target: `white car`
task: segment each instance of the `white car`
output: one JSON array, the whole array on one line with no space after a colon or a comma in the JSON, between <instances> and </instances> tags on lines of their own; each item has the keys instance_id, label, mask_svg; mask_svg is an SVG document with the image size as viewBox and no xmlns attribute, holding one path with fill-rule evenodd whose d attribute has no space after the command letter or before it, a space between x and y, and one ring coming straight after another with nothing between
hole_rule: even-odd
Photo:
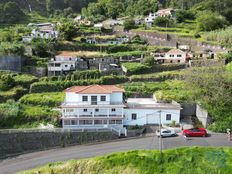
<instances>
[{"instance_id":1,"label":"white car","mask_svg":"<svg viewBox=\"0 0 232 174\"><path fill-rule=\"evenodd\" d=\"M156 134L159 138L160 136L163 137L173 137L178 135L174 132L174 131L166 129L161 129L161 134L158 129L156 132Z\"/></svg>"}]
</instances>

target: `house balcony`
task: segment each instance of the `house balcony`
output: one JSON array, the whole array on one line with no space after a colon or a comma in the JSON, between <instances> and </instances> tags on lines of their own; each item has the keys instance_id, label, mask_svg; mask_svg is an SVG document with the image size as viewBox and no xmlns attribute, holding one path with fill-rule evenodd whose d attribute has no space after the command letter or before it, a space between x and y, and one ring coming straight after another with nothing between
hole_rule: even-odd
<instances>
[{"instance_id":1,"label":"house balcony","mask_svg":"<svg viewBox=\"0 0 232 174\"><path fill-rule=\"evenodd\" d=\"M118 106L124 107L125 106L124 102L116 102L106 101L102 102L98 101L91 101L89 102L63 102L61 105L62 108L66 108L67 106L67 108L72 107L82 108L95 107L103 107Z\"/></svg>"},{"instance_id":2,"label":"house balcony","mask_svg":"<svg viewBox=\"0 0 232 174\"><path fill-rule=\"evenodd\" d=\"M112 118L124 118L124 115L120 114L111 114L107 115L63 115L62 119L63 117L64 119L67 118L82 118L80 119L86 118L90 119L99 118L103 118L107 119Z\"/></svg>"}]
</instances>

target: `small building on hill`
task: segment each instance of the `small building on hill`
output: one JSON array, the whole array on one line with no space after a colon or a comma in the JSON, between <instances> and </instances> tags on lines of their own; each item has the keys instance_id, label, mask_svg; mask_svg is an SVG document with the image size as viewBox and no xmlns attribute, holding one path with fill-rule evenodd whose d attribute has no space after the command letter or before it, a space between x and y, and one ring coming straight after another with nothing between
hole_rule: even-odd
<instances>
[{"instance_id":1,"label":"small building on hill","mask_svg":"<svg viewBox=\"0 0 232 174\"><path fill-rule=\"evenodd\" d=\"M172 8L168 8L166 9L161 9L156 12L156 15L160 17L174 17L175 13L175 10Z\"/></svg>"},{"instance_id":2,"label":"small building on hill","mask_svg":"<svg viewBox=\"0 0 232 174\"><path fill-rule=\"evenodd\" d=\"M154 58L157 62L162 63L185 63L189 61L192 57L192 56L193 55L188 52L183 51L179 49L174 48L176 49L171 49L171 50L165 53L154 53Z\"/></svg>"}]
</instances>

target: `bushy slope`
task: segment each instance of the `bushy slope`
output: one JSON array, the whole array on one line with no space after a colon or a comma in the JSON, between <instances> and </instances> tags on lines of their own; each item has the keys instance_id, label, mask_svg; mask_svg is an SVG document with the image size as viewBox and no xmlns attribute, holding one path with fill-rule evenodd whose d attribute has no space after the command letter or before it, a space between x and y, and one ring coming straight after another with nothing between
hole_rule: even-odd
<instances>
[{"instance_id":1,"label":"bushy slope","mask_svg":"<svg viewBox=\"0 0 232 174\"><path fill-rule=\"evenodd\" d=\"M62 163L58 163L50 164L46 166L36 169L20 173L23 174L32 174L36 173L45 174L89 174L152 174L156 173L181 174L219 174L217 173L226 174L230 174L232 170L232 148L215 148L195 147L189 148L185 148L166 150L163 153L163 160L161 160L159 151L156 150L152 151L132 151L123 153L116 153L106 156L83 160L77 161L73 160L68 162Z\"/></svg>"}]
</instances>

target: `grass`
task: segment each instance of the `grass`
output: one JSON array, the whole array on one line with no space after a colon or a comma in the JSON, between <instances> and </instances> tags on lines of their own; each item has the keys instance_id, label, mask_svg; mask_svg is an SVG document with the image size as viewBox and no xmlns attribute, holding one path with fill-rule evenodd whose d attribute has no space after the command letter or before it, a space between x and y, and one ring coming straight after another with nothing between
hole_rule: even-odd
<instances>
[{"instance_id":1,"label":"grass","mask_svg":"<svg viewBox=\"0 0 232 174\"><path fill-rule=\"evenodd\" d=\"M73 173L80 174L99 174L97 173L106 174L173 174L193 174L219 174L217 173L226 174L230 174L232 169L232 148L223 148L189 147L183 147L185 148L173 149L163 151L162 159L159 150L154 150L150 151L146 150L123 152L110 154L105 156L76 161L77 160L72 160L67 162L63 162L53 163L47 165L39 168L27 171L22 172L19 174L32 174L36 173L45 174L53 174L51 173L62 174Z\"/></svg>"}]
</instances>

